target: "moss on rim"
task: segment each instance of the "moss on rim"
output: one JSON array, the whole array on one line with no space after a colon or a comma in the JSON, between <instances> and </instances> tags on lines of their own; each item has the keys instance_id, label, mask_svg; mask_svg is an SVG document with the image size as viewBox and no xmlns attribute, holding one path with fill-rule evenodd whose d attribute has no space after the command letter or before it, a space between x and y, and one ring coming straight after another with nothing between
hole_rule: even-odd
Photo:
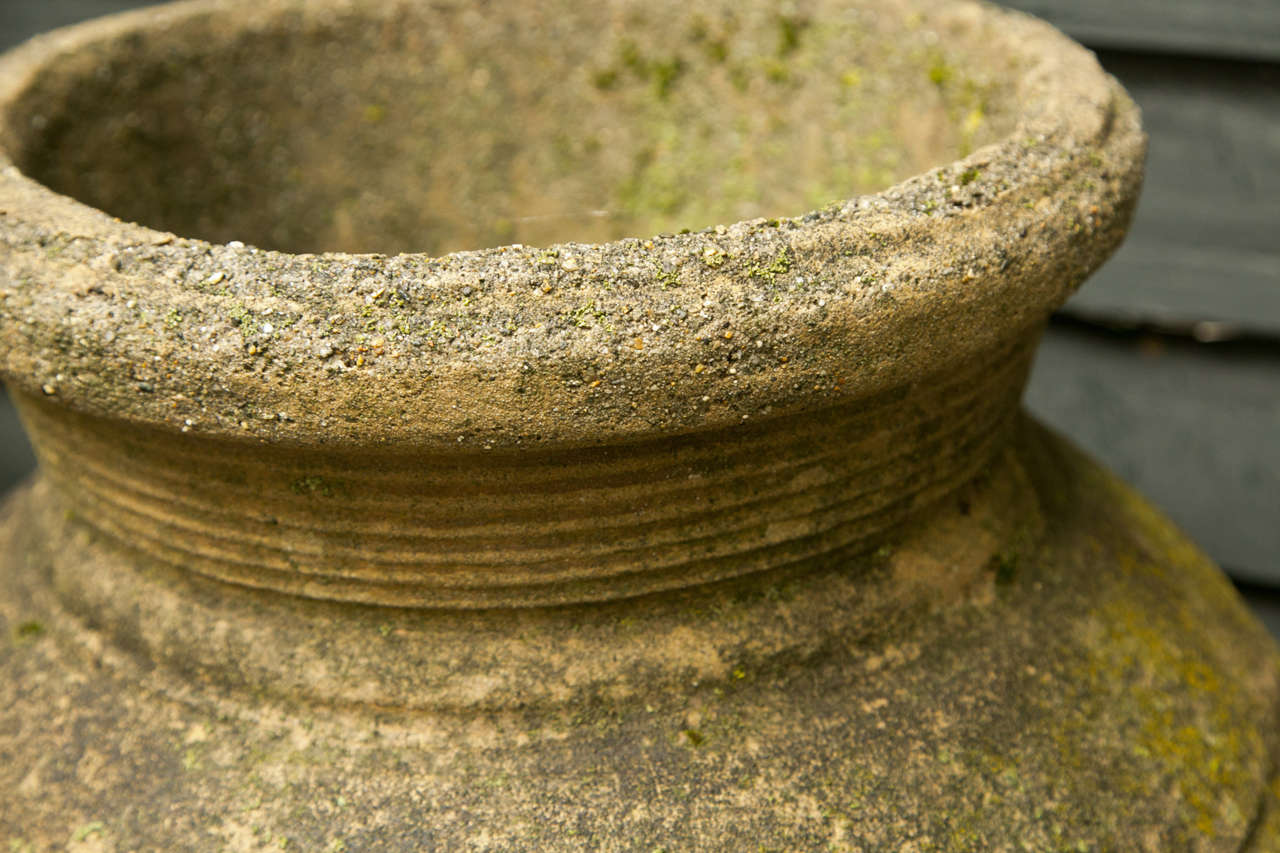
<instances>
[{"instance_id":1,"label":"moss on rim","mask_svg":"<svg viewBox=\"0 0 1280 853\"><path fill-rule=\"evenodd\" d=\"M13 386L98 414L220 436L348 443L406 443L475 448L577 442L729 425L760 414L830 405L928 375L953 355L973 354L1046 316L1122 239L1140 178L1143 142L1134 107L1087 53L1029 17L964 3L923 3L913 16L888 3L850 23L820 2L785 27L770 13L702 13L629 4L609 7L611 39L573 26L572 4L521 10L533 39L554 30L567 57L596 57L552 89L560 66L530 67L526 91L491 69L485 79L466 58L503 36L458 12L432 11L442 31L471 34L434 53L420 89L378 94L379 76L351 95L352 131L343 131L344 101L294 104L289 87L266 91L243 115L201 75L166 77L161 41L245 68L285 33L302 72L331 53L335 34L355 26L386 45L374 68L395 68L415 55L414 28L392 4L368 3L361 10L282 1L214 6L197 2L84 25L24 46L0 65L0 141L10 163L1 174L0 371ZM596 149L564 129L591 118L573 113L530 130L526 184L459 185L458 208L500 224L464 243L507 240L518 217L539 214L519 201L573 180L580 163L628 213L621 232L732 219L741 174L751 174L763 212L798 216L740 221L695 232L538 248L510 245L444 255L290 254L129 225L48 189L12 163L112 206L127 198L87 165L108 155L71 145L81 125L52 109L58 93L73 93L99 68L114 69L136 89L160 74L166 98L189 91L230 137L201 162L236 186L292 182L289 158L324 139L397 148L417 127L397 110L420 95L473 112L502 78L502 105L524 117L543 104L596 104L641 141ZM274 210L310 210L306 198L273 189L240 212L213 220L147 206L137 216L228 236ZM143 162L150 114L109 107L79 121L117 123L135 174L153 178L171 161ZM888 34L902 49L864 48L894 73L828 63L843 31ZM866 131L898 95L939 115L937 145L923 127ZM754 56L788 65L786 81L749 76L739 96L727 64ZM709 127L692 141L678 118L721 90ZM923 173L884 190L802 212L815 199L903 177ZM69 162L86 164L80 184L34 152L51 139ZM354 237L396 232L405 208L389 221L363 212ZM546 231L547 236L610 234L590 218ZM751 129L761 97L785 113L785 123ZM260 116L273 97L293 123L275 127ZM173 201L205 209L228 200L200 194ZM728 370L739 341L757 357ZM972 143L982 147L954 164L932 168ZM316 148L315 164L333 164L342 150ZM450 208L428 194L410 213ZM234 147L280 139L236 161ZM729 208L697 207L722 196ZM683 57L670 66L660 46ZM944 60L950 75L930 74Z\"/></svg>"}]
</instances>

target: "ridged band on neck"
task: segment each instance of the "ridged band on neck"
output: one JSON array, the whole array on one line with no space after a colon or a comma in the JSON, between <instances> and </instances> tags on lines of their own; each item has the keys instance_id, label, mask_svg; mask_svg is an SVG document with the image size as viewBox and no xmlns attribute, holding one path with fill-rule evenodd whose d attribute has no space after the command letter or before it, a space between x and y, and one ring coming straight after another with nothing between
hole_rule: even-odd
<instances>
[{"instance_id":1,"label":"ridged band on neck","mask_svg":"<svg viewBox=\"0 0 1280 853\"><path fill-rule=\"evenodd\" d=\"M606 446L512 452L419 453L409 449L284 448L217 440L98 419L21 394L18 400L46 474L78 519L145 558L229 583L315 598L411 608L475 608L548 605L615 599L820 562L873 549L893 530L963 484L987 464L1005 440L1032 357L1033 334L928 380L821 411L744 423L738 428Z\"/></svg>"}]
</instances>

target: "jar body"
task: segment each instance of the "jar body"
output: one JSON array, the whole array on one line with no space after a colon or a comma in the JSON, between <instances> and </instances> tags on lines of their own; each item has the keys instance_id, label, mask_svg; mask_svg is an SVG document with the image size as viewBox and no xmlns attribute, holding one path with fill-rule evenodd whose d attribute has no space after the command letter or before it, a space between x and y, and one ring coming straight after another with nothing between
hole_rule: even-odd
<instances>
[{"instance_id":1,"label":"jar body","mask_svg":"<svg viewBox=\"0 0 1280 853\"><path fill-rule=\"evenodd\" d=\"M1 829L32 849L98 844L84 849L757 849L1263 849L1280 837L1272 810L1278 663L1272 643L1218 570L1139 497L1058 438L1023 418L1006 450L975 482L869 556L788 577L744 578L702 589L592 605L473 615L444 642L437 613L322 603L186 580L80 528L42 482L9 499L3 520L3 621L9 641L0 652ZM353 686L340 702L291 695L229 668L218 671L155 653L155 639L124 613L96 614L80 594L88 575L115 589L137 588L131 606L142 609L176 591L188 597L193 625L223 605L246 621L210 629L200 641L231 650L237 632L277 644L297 624L345 626L326 659L278 649L278 665ZM411 708L360 702L361 669L377 667L379 655L434 658L458 673L470 673L472 649L507 636L539 636L540 655L513 662L559 688L521 701L473 686ZM709 634L735 624L754 626L731 658ZM629 649L657 648L663 667L644 669Z\"/></svg>"}]
</instances>

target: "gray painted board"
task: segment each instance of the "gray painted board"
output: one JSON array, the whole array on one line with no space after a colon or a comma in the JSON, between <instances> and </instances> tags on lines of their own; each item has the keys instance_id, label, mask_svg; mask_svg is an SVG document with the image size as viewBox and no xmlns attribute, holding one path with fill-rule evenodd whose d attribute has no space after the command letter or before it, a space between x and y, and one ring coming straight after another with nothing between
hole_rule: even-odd
<instances>
[{"instance_id":1,"label":"gray painted board","mask_svg":"<svg viewBox=\"0 0 1280 853\"><path fill-rule=\"evenodd\" d=\"M32 451L15 411L5 395L0 392L0 496L4 495L19 481L34 469L35 461Z\"/></svg>"},{"instance_id":2,"label":"gray painted board","mask_svg":"<svg viewBox=\"0 0 1280 853\"><path fill-rule=\"evenodd\" d=\"M1028 408L1066 434L1157 503L1204 548L1239 579L1280 585L1280 356L1276 347L1208 346L1166 337L1120 336L1059 324L1046 333L1027 394Z\"/></svg>"},{"instance_id":3,"label":"gray painted board","mask_svg":"<svg viewBox=\"0 0 1280 853\"><path fill-rule=\"evenodd\" d=\"M1135 50L1204 54L1270 60L1280 59L1280 12L1274 0L1110 0L1003 0L1002 4L1039 15L1090 46Z\"/></svg>"},{"instance_id":4,"label":"gray painted board","mask_svg":"<svg viewBox=\"0 0 1280 853\"><path fill-rule=\"evenodd\" d=\"M4 7L0 12L0 44L7 46L19 43L37 33L83 20L158 2L158 0L5 0Z\"/></svg>"}]
</instances>

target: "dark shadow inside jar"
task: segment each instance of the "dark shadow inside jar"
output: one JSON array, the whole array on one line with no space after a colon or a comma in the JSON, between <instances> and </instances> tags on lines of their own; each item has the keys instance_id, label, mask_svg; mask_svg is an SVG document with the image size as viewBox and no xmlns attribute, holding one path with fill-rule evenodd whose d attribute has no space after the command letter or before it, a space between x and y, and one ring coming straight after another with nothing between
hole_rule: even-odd
<instances>
[{"instance_id":1,"label":"dark shadow inside jar","mask_svg":"<svg viewBox=\"0 0 1280 853\"><path fill-rule=\"evenodd\" d=\"M733 3L616 5L553 2L491 9L394 5L358 11L295 6L275 11L233 6L96 42L50 64L10 109L5 136L21 170L52 188L126 220L216 242L235 240L284 251L442 252L519 242L595 241L701 227L760 216L792 215L890 185L1011 132L1015 116L1005 81L1016 76L983 60L979 37L952 39L921 18L905 19L892 5L818 8L803 16L737 8Z\"/></svg>"}]
</instances>

